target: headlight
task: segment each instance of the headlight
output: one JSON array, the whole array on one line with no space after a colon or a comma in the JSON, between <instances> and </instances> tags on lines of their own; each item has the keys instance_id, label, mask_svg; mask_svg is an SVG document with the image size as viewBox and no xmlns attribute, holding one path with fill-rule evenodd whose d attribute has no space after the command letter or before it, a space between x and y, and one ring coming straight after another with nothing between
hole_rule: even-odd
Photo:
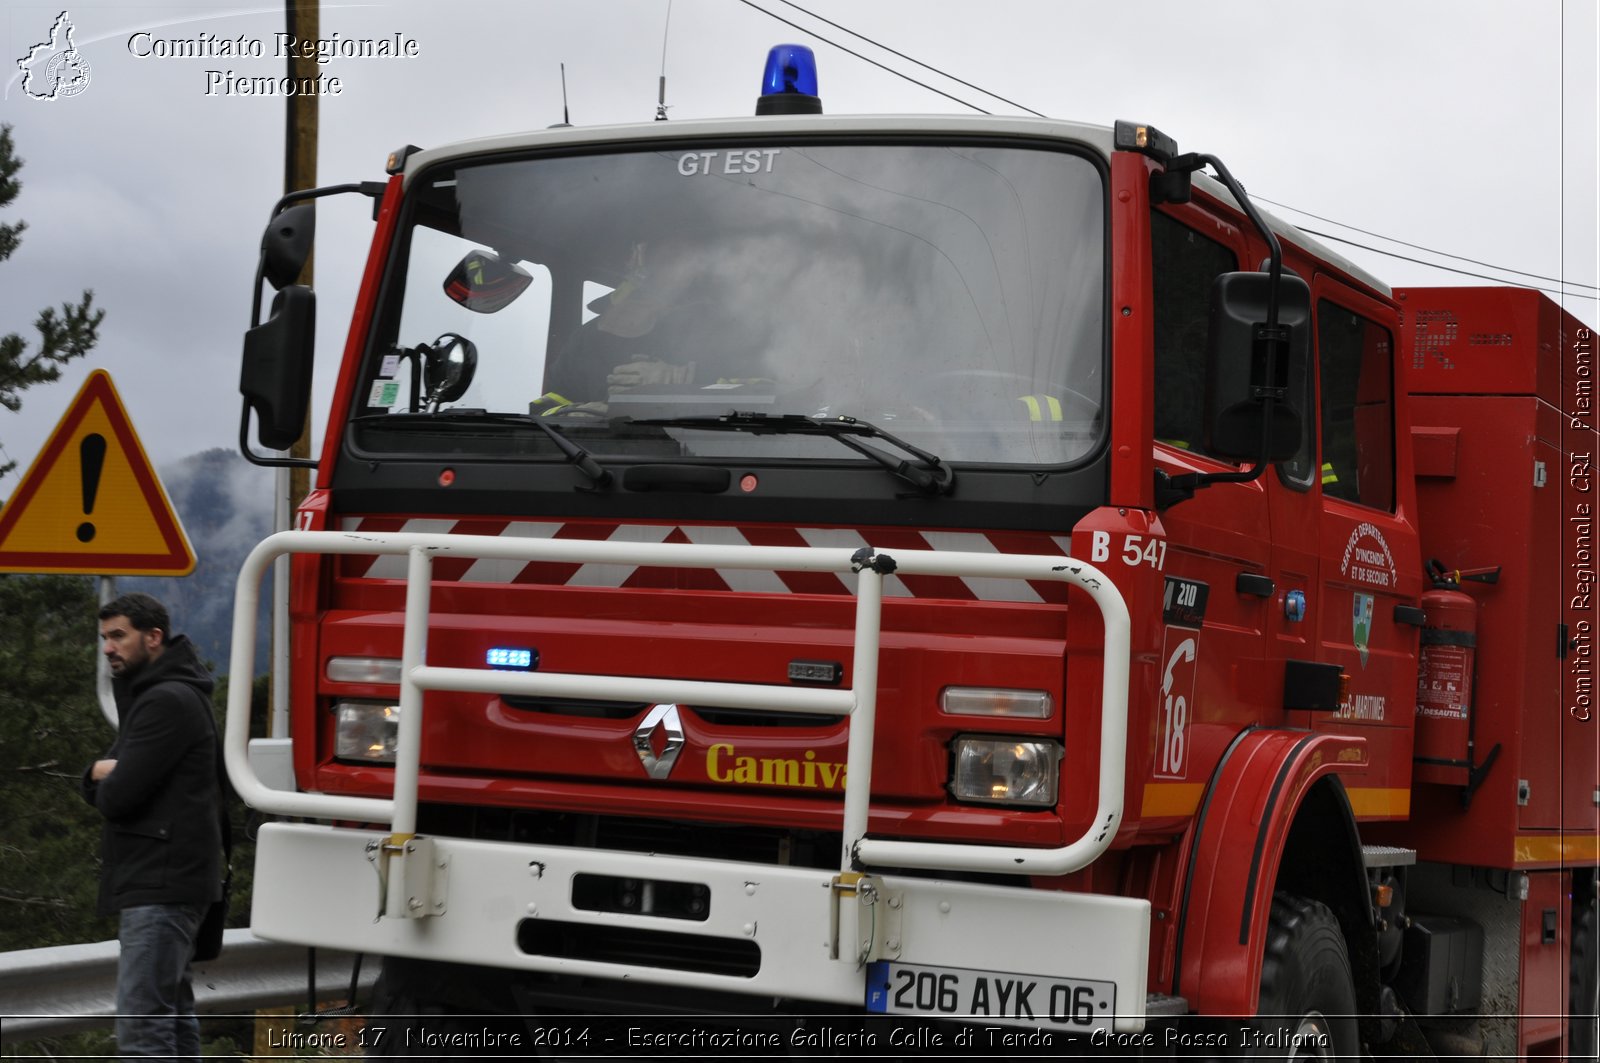
<instances>
[{"instance_id":1,"label":"headlight","mask_svg":"<svg viewBox=\"0 0 1600 1063\"><path fill-rule=\"evenodd\" d=\"M1057 741L1001 737L957 737L954 746L954 769L951 784L952 795L958 800L1038 807L1052 807L1057 803L1059 764L1064 750Z\"/></svg>"},{"instance_id":2,"label":"headlight","mask_svg":"<svg viewBox=\"0 0 1600 1063\"><path fill-rule=\"evenodd\" d=\"M391 703L352 701L338 702L334 708L336 718L335 755L340 758L385 763L394 763L400 711L399 707Z\"/></svg>"}]
</instances>

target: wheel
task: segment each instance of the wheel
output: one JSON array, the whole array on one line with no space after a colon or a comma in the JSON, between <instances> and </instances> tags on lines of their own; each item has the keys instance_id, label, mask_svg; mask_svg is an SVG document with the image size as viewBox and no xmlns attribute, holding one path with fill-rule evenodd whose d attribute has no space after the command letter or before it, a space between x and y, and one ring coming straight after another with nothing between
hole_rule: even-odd
<instances>
[{"instance_id":1,"label":"wheel","mask_svg":"<svg viewBox=\"0 0 1600 1063\"><path fill-rule=\"evenodd\" d=\"M1314 1059L1360 1059L1360 1043L1353 981L1344 938L1333 913L1323 904L1280 891L1273 899L1264 958L1258 1014L1246 1024L1242 1047L1246 1057L1285 1060Z\"/></svg>"},{"instance_id":2,"label":"wheel","mask_svg":"<svg viewBox=\"0 0 1600 1063\"><path fill-rule=\"evenodd\" d=\"M1600 1057L1600 969L1600 951L1597 947L1597 919L1595 904L1583 905L1576 915L1571 945L1569 1060L1593 1063Z\"/></svg>"}]
</instances>

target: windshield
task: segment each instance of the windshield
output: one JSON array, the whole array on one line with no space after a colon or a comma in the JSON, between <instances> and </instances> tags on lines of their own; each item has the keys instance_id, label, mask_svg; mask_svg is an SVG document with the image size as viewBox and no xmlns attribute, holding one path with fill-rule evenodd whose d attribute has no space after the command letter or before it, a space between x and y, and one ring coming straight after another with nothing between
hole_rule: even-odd
<instances>
[{"instance_id":1,"label":"windshield","mask_svg":"<svg viewBox=\"0 0 1600 1063\"><path fill-rule=\"evenodd\" d=\"M363 453L480 455L521 460L566 460L548 433L526 423L531 414L601 458L861 461L834 439L813 432L708 430L687 420L738 413L866 421L948 462L1061 465L1089 455L1104 429L1104 189L1095 164L1068 152L1011 146L847 144L707 145L696 148L462 163L426 171L415 180L359 395L352 443Z\"/></svg>"}]
</instances>

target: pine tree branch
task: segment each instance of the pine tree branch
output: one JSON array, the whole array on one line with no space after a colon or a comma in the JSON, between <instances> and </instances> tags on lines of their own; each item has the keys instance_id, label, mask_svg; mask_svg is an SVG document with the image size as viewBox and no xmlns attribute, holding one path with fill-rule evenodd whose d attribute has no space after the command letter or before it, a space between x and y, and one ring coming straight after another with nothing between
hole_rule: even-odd
<instances>
[{"instance_id":1,"label":"pine tree branch","mask_svg":"<svg viewBox=\"0 0 1600 1063\"><path fill-rule=\"evenodd\" d=\"M81 303L62 303L59 310L48 306L33 322L40 339L38 349L29 355L26 341L16 333L0 335L0 406L15 413L22 404L21 392L32 386L59 380L62 365L84 355L95 346L105 311L94 307L92 291L85 289ZM16 177L24 161L15 155L12 126L0 123L0 207L6 207L16 198L22 186ZM0 261L10 258L19 245L27 224L19 221L0 224ZM17 464L13 461L0 465L0 476L9 473Z\"/></svg>"}]
</instances>

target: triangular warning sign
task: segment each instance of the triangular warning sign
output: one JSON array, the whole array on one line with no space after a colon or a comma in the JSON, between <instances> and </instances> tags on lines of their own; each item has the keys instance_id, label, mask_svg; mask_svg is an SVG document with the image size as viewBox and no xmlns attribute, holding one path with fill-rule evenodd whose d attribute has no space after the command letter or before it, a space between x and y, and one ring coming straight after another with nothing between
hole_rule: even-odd
<instances>
[{"instance_id":1,"label":"triangular warning sign","mask_svg":"<svg viewBox=\"0 0 1600 1063\"><path fill-rule=\"evenodd\" d=\"M107 372L93 371L11 497L0 507L0 572L183 576L194 570L195 557L178 518L146 456Z\"/></svg>"}]
</instances>

